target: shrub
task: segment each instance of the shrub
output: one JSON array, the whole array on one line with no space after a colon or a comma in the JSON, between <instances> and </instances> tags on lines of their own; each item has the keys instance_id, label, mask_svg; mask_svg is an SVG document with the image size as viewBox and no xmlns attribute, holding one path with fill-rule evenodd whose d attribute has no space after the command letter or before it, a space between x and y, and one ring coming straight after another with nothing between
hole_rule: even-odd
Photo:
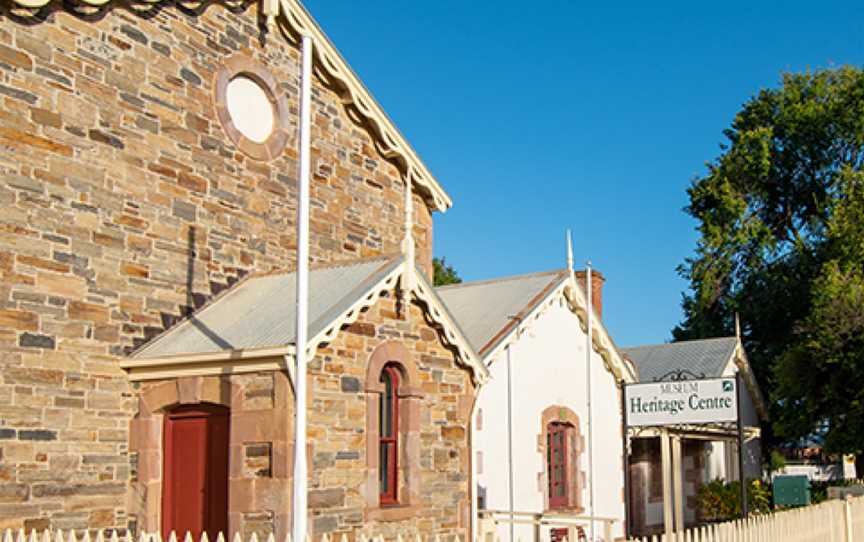
<instances>
[{"instance_id":1,"label":"shrub","mask_svg":"<svg viewBox=\"0 0 864 542\"><path fill-rule=\"evenodd\" d=\"M740 481L725 482L719 478L699 487L697 498L700 516L703 520L715 522L731 520L742 517L740 493ZM751 514L762 514L771 512L771 498L770 487L757 479L751 479L748 483L748 506Z\"/></svg>"}]
</instances>

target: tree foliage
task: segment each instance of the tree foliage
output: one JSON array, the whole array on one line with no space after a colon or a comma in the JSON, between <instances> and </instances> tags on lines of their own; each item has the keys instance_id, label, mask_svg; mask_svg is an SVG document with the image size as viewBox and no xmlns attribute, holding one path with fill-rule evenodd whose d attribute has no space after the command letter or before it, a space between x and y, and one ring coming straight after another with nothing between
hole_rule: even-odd
<instances>
[{"instance_id":1,"label":"tree foliage","mask_svg":"<svg viewBox=\"0 0 864 542\"><path fill-rule=\"evenodd\" d=\"M763 90L747 102L724 134L727 141L703 178L696 179L688 190L690 202L686 209L698 222L699 240L695 254L678 269L690 281L691 291L683 297L684 320L672 333L677 340L733 334L735 312L740 313L749 357L762 386L772 390L774 427L783 440L823 432L829 451L861 453L864 443L864 393L864 350L862 316L864 285L864 196L861 173L864 160L864 70L846 67L803 74L785 74L781 88ZM852 418L863 421L852 433Z\"/></svg>"},{"instance_id":2,"label":"tree foliage","mask_svg":"<svg viewBox=\"0 0 864 542\"><path fill-rule=\"evenodd\" d=\"M798 436L803 429L814 428L824 437L826 450L861 455L864 451L864 344L864 174L847 172L841 178L840 188L835 207L827 224L822 266L810 292L810 311L795 330L790 346L777 360L775 367L777 382L776 396L782 403L784 415L777 420L781 435Z\"/></svg>"},{"instance_id":3,"label":"tree foliage","mask_svg":"<svg viewBox=\"0 0 864 542\"><path fill-rule=\"evenodd\" d=\"M455 269L451 266L447 264L444 257L440 258L433 258L433 264L434 272L433 283L435 287L451 284L461 283L462 281Z\"/></svg>"}]
</instances>

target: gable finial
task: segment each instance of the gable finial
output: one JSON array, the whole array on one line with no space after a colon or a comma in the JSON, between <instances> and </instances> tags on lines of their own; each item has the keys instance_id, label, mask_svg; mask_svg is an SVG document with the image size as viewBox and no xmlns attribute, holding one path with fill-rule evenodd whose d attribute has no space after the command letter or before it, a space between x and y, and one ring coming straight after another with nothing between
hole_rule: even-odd
<instances>
[{"instance_id":1,"label":"gable finial","mask_svg":"<svg viewBox=\"0 0 864 542\"><path fill-rule=\"evenodd\" d=\"M400 301L405 319L407 320L409 316L410 293L415 288L415 244L413 236L413 198L410 171L405 177L405 234L402 248L405 259L405 269L401 283L401 292Z\"/></svg>"},{"instance_id":2,"label":"gable finial","mask_svg":"<svg viewBox=\"0 0 864 542\"><path fill-rule=\"evenodd\" d=\"M573 249L571 231L568 227L566 230L567 260L567 269L572 272L574 269L574 264Z\"/></svg>"},{"instance_id":3,"label":"gable finial","mask_svg":"<svg viewBox=\"0 0 864 542\"><path fill-rule=\"evenodd\" d=\"M274 32L276 28L276 18L279 13L279 0L262 0L262 14L264 15L266 23L266 27L270 32Z\"/></svg>"},{"instance_id":4,"label":"gable finial","mask_svg":"<svg viewBox=\"0 0 864 542\"><path fill-rule=\"evenodd\" d=\"M740 321L739 314L736 310L735 315L735 335L736 337L740 342L741 338L741 334Z\"/></svg>"}]
</instances>

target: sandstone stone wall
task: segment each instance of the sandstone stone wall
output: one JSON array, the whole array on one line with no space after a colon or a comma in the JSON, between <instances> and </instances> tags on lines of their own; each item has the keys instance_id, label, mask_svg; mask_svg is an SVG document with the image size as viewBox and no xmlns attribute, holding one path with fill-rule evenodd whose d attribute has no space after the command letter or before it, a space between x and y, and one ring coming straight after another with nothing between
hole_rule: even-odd
<instances>
[{"instance_id":1,"label":"sandstone stone wall","mask_svg":"<svg viewBox=\"0 0 864 542\"><path fill-rule=\"evenodd\" d=\"M310 505L313 515L312 525L316 534L350 532L363 524L370 531L390 537L413 532L424 534L457 535L464 541L469 535L470 517L470 458L469 425L474 392L470 371L456 364L454 356L441 342L436 331L428 325L420 306L412 303L408 320L399 318L396 299L390 296L381 299L326 348L322 349L310 365L310 402L309 434L312 441L312 476L310 482ZM400 389L408 395L400 400L402 434L399 477L400 506L388 509L378 506L378 443L374 436L370 443L366 437L377 432L378 394L373 391L381 374L368 368L373 354L381 361L399 361L409 370ZM407 358L389 355L401 351Z\"/></svg>"},{"instance_id":2,"label":"sandstone stone wall","mask_svg":"<svg viewBox=\"0 0 864 542\"><path fill-rule=\"evenodd\" d=\"M270 69L288 96L292 121L296 119L298 54L277 35L261 35L256 2L232 12L220 3L208 4L196 15L170 3L160 4L143 16L117 5L85 19L72 15L55 1L36 18L21 19L11 13L7 2L0 5L0 310L0 527L121 528L127 525L126 495L130 480L129 423L137 404L136 394L117 365L118 358L171 324L249 271L289 266L294 249L296 140L293 134L283 155L270 163L250 160L227 140L212 108L212 76L227 55L244 53ZM396 168L378 155L368 133L349 119L338 97L316 81L313 124L312 257L319 262L398 251L403 234L403 187ZM424 265L431 265L431 214L417 197L415 234Z\"/></svg>"}]
</instances>

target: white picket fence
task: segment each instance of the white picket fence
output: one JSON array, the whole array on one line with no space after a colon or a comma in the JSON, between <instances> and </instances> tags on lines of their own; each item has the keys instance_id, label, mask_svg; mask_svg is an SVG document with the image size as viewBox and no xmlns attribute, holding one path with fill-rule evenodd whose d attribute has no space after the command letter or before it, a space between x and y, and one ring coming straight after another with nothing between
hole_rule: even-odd
<instances>
[{"instance_id":1,"label":"white picket fence","mask_svg":"<svg viewBox=\"0 0 864 542\"><path fill-rule=\"evenodd\" d=\"M197 541L189 532L179 537L174 531L165 541L160 533L140 533L136 536L126 533L121 535L114 531L107 533L99 530L93 534L87 531L77 534L72 530L66 531L58 530L54 531L46 530L39 532L34 530L27 534L24 529L15 530L6 528L2 537L2 542L182 542L211 542L205 531ZM437 535L425 538L416 533L408 535L397 534L394 538L388 536L386 540L398 542L461 542L459 536L441 536ZM247 541L236 532L230 542L276 542L276 538L273 534L261 539L253 532ZM371 536L365 533L358 533L351 542L385 542L385 536L379 535ZM325 534L318 538L319 542L349 542L348 536L344 534L336 538ZM226 538L221 531L213 542L227 542ZM290 533L281 542L292 542L292 537ZM307 535L304 542L313 542L313 537Z\"/></svg>"},{"instance_id":2,"label":"white picket fence","mask_svg":"<svg viewBox=\"0 0 864 542\"><path fill-rule=\"evenodd\" d=\"M658 535L630 540L630 542L864 542L864 496L844 500L835 500L812 506L752 517L747 520L741 520L686 530L669 535ZM164 541L161 534L141 533L135 536L128 533L121 535L114 531L107 533L100 531L94 533L56 530L30 531L6 529L1 537L3 542L211 542L205 533L197 541L188 533L178 537L174 532ZM461 542L459 536L447 537L440 536L426 537L415 534L388 536L386 540L398 542ZM277 542L273 534L261 539L254 533L245 540L237 533L231 538L231 542ZM372 536L362 532L354 536L352 542L385 542L384 536L378 535ZM335 538L325 534L318 538L318 542L349 542L349 538L345 534ZM220 533L213 542L229 542L224 534ZM289 534L279 542L293 542ZM307 536L304 542L313 542L313 537Z\"/></svg>"},{"instance_id":3,"label":"white picket fence","mask_svg":"<svg viewBox=\"0 0 864 542\"><path fill-rule=\"evenodd\" d=\"M821 504L752 517L748 519L685 530L669 535L658 535L631 540L635 542L864 542L864 496L845 500L828 501Z\"/></svg>"}]
</instances>

